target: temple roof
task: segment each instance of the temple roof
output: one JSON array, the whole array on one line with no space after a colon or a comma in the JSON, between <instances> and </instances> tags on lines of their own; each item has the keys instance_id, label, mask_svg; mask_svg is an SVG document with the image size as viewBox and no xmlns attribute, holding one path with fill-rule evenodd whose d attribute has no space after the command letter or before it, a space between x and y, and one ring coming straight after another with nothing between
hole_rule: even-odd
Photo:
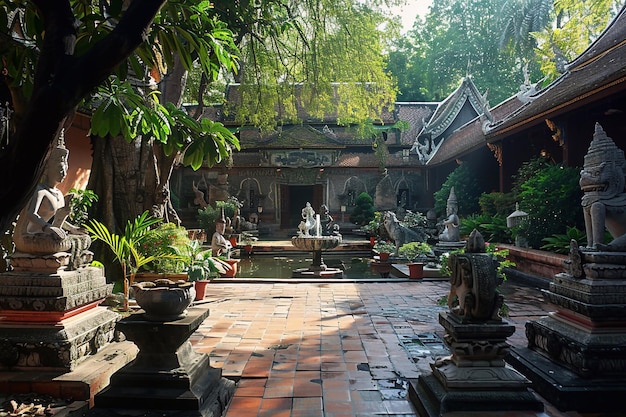
<instances>
[{"instance_id":1,"label":"temple roof","mask_svg":"<svg viewBox=\"0 0 626 417\"><path fill-rule=\"evenodd\" d=\"M486 145L487 144L483 130L485 120L479 116L452 133L441 145L433 156L428 162L428 166L435 166L449 161L453 159L457 159ZM508 115L523 104L516 95L511 97L493 108L489 112L494 120L498 120Z\"/></svg>"},{"instance_id":2,"label":"temple roof","mask_svg":"<svg viewBox=\"0 0 626 417\"><path fill-rule=\"evenodd\" d=\"M551 118L583 106L605 95L626 90L626 5L612 21L598 38L580 55L566 66L566 72L541 91L530 97L530 101L506 117L488 126L486 130L486 137L489 142L497 140L504 136L537 124L543 123L546 118Z\"/></svg>"}]
</instances>

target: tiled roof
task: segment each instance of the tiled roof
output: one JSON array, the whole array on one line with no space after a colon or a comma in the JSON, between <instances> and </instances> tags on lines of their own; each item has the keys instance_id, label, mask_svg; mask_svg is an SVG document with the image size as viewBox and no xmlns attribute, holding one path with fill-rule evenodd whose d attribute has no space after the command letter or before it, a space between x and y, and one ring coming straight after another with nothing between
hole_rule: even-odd
<instances>
[{"instance_id":1,"label":"tiled roof","mask_svg":"<svg viewBox=\"0 0 626 417\"><path fill-rule=\"evenodd\" d=\"M418 134L432 115L437 107L438 103L414 102L398 102L395 106L396 119L408 122L409 126L409 129L401 132L401 144L409 146L413 144Z\"/></svg>"},{"instance_id":2,"label":"tiled roof","mask_svg":"<svg viewBox=\"0 0 626 417\"><path fill-rule=\"evenodd\" d=\"M534 96L532 100L502 120L489 127L486 137L490 141L494 141L511 132L544 122L545 118L553 117L581 106L609 92L626 91L626 5L595 42L567 66L567 71L549 85Z\"/></svg>"},{"instance_id":3,"label":"tiled roof","mask_svg":"<svg viewBox=\"0 0 626 417\"><path fill-rule=\"evenodd\" d=\"M435 166L463 156L483 146L486 146L486 141L482 127L483 123L479 116L456 131L445 140L435 154L428 162L427 166ZM515 95L489 110L495 120L499 120L518 108L523 104Z\"/></svg>"}]
</instances>

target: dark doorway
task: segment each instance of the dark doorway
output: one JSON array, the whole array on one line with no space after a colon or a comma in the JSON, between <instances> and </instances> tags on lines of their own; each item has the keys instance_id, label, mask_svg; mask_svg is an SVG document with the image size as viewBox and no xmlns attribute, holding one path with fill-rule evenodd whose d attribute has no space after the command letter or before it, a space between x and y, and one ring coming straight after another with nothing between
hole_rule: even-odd
<instances>
[{"instance_id":1,"label":"dark doorway","mask_svg":"<svg viewBox=\"0 0 626 417\"><path fill-rule=\"evenodd\" d=\"M319 208L323 201L323 186L320 184L316 185L281 185L281 228L286 229L296 229L302 219L301 213L307 202L309 202L316 212L319 212Z\"/></svg>"}]
</instances>

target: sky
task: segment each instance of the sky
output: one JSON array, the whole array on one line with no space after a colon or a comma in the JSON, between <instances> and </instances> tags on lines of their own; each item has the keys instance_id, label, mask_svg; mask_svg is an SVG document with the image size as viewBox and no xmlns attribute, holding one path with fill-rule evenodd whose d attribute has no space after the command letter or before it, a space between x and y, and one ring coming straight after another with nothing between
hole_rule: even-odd
<instances>
[{"instance_id":1,"label":"sky","mask_svg":"<svg viewBox=\"0 0 626 417\"><path fill-rule=\"evenodd\" d=\"M403 29L405 32L412 29L413 24L417 15L425 16L428 11L429 6L431 5L433 0L406 0L406 5L398 6L391 8L392 15L396 15L401 16L402 20Z\"/></svg>"}]
</instances>

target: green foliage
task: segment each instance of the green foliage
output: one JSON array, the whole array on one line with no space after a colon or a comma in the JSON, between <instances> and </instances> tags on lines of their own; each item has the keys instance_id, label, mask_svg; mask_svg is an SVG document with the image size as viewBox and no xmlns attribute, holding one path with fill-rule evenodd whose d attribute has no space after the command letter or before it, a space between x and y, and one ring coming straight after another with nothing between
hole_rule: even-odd
<instances>
[{"instance_id":1,"label":"green foliage","mask_svg":"<svg viewBox=\"0 0 626 417\"><path fill-rule=\"evenodd\" d=\"M479 198L479 204L481 209L481 213L491 215L499 214L502 215L507 216L515 210L515 200L512 193L490 192L492 193L483 193Z\"/></svg>"},{"instance_id":2,"label":"green foliage","mask_svg":"<svg viewBox=\"0 0 626 417\"><path fill-rule=\"evenodd\" d=\"M393 242L381 240L377 242L374 246L374 250L375 250L380 253L395 253L396 247L394 243Z\"/></svg>"},{"instance_id":3,"label":"green foliage","mask_svg":"<svg viewBox=\"0 0 626 417\"><path fill-rule=\"evenodd\" d=\"M215 223L221 216L221 211L223 207L225 217L233 219L237 204L233 201L229 200L227 201L215 201L215 208L210 204L203 209L198 209L198 220L200 225L206 232L209 240L215 232Z\"/></svg>"},{"instance_id":4,"label":"green foliage","mask_svg":"<svg viewBox=\"0 0 626 417\"><path fill-rule=\"evenodd\" d=\"M360 225L366 225L375 218L375 213L373 201L372 197L368 194L366 192L362 192L355 200L355 206L350 216L350 221L355 224Z\"/></svg>"},{"instance_id":5,"label":"green foliage","mask_svg":"<svg viewBox=\"0 0 626 417\"><path fill-rule=\"evenodd\" d=\"M497 275L506 280L506 275L504 270L507 268L513 268L516 264L508 259L509 253L508 249L500 249L497 245L486 243L485 252L491 254L498 263L497 270ZM439 259L440 267L439 271L444 276L450 276L452 272L451 264L451 255L456 254L460 254L465 252L465 248L461 248L448 253L442 254Z\"/></svg>"},{"instance_id":6,"label":"green foliage","mask_svg":"<svg viewBox=\"0 0 626 417\"><path fill-rule=\"evenodd\" d=\"M69 215L69 222L77 226L82 226L87 221L89 208L96 202L98 201L98 196L91 190L82 190L73 188L69 191L72 195L70 202L71 211Z\"/></svg>"},{"instance_id":7,"label":"green foliage","mask_svg":"<svg viewBox=\"0 0 626 417\"><path fill-rule=\"evenodd\" d=\"M408 258L409 262L413 262L417 258L421 256L429 255L433 254L431 247L427 243L423 242L410 242L402 245L399 249L399 255Z\"/></svg>"},{"instance_id":8,"label":"green foliage","mask_svg":"<svg viewBox=\"0 0 626 417\"><path fill-rule=\"evenodd\" d=\"M460 234L466 236L470 234L475 229L479 231L482 234L486 241L502 243L511 243L511 230L507 227L506 220L506 216L499 214L492 215L486 214L474 214L465 218L460 221Z\"/></svg>"},{"instance_id":9,"label":"green foliage","mask_svg":"<svg viewBox=\"0 0 626 417\"><path fill-rule=\"evenodd\" d=\"M530 247L537 248L542 247L542 238L560 233L568 227L578 227L583 228L584 223L582 210L577 203L573 209L572 202L581 202L582 194L579 185L579 168L563 167L559 165L549 165L536 171L534 175L519 185L521 190L518 196L520 209L528 213L529 217L520 231L527 239Z\"/></svg>"},{"instance_id":10,"label":"green foliage","mask_svg":"<svg viewBox=\"0 0 626 417\"><path fill-rule=\"evenodd\" d=\"M546 243L539 248L541 249L557 253L565 254L569 253L571 240L576 240L580 246L586 245L586 232L580 230L575 227L566 227L566 234L554 234L548 237L545 237L541 240Z\"/></svg>"},{"instance_id":11,"label":"green foliage","mask_svg":"<svg viewBox=\"0 0 626 417\"><path fill-rule=\"evenodd\" d=\"M278 2L263 2L254 11L264 18L258 20L250 16L250 11L241 10L239 22L246 18L249 23L241 31L241 53L246 66L239 79L241 102L229 104L224 111L234 114L237 123L257 126L265 131L272 130L279 123L291 123L299 119L298 110L304 107L311 118L323 120L330 115L336 115L339 125L361 125L380 120L383 109L392 106L396 96L395 80L385 69L385 42L393 28L382 10L377 8L378 1L366 3L348 0L339 4L333 0L291 2L289 10ZM251 34L250 28L255 27L260 29Z\"/></svg>"},{"instance_id":12,"label":"green foliage","mask_svg":"<svg viewBox=\"0 0 626 417\"><path fill-rule=\"evenodd\" d=\"M157 255L145 256L138 251L137 247L153 225L158 223L162 220L153 217L146 211L132 221L128 221L123 236L112 232L100 221L93 219L84 226L90 234L93 241L100 241L108 247L120 265L122 270L124 295L124 310L128 310L129 284L129 276L132 279L138 270L143 266L154 260Z\"/></svg>"},{"instance_id":13,"label":"green foliage","mask_svg":"<svg viewBox=\"0 0 626 417\"><path fill-rule=\"evenodd\" d=\"M132 221L128 221L123 235L110 232L106 226L100 221L93 219L85 226L86 230L90 233L93 241L102 241L111 251L121 266L125 277L129 274L135 274L139 268L154 260L157 253L150 256L145 256L137 250L138 247L149 231L150 227L160 222L162 220L153 217L146 211Z\"/></svg>"},{"instance_id":14,"label":"green foliage","mask_svg":"<svg viewBox=\"0 0 626 417\"><path fill-rule=\"evenodd\" d=\"M404 217L401 221L401 224L408 228L421 227L426 226L427 220L425 216L419 212L407 211Z\"/></svg>"},{"instance_id":15,"label":"green foliage","mask_svg":"<svg viewBox=\"0 0 626 417\"><path fill-rule=\"evenodd\" d=\"M216 277L225 272L225 267L223 262L218 259L211 256L211 250L205 250L200 241L192 240L183 244L172 246L171 249L179 261L183 266L183 270L187 272L189 281L206 280L212 277Z\"/></svg>"},{"instance_id":16,"label":"green foliage","mask_svg":"<svg viewBox=\"0 0 626 417\"><path fill-rule=\"evenodd\" d=\"M477 212L479 211L478 200L482 191L477 180L475 175L467 164L462 164L451 172L439 191L434 193L435 201L435 209L437 213L442 214L446 213L447 200L449 196L451 188L454 187L455 193L457 197L458 205L458 215L461 216Z\"/></svg>"},{"instance_id":17,"label":"green foliage","mask_svg":"<svg viewBox=\"0 0 626 417\"><path fill-rule=\"evenodd\" d=\"M179 259L172 257L158 256L165 254L176 254L176 247L185 247L190 241L187 230L183 227L177 225L173 223L161 223L156 227L147 232L138 245L138 251L144 256L148 257L155 254L155 259L141 268L145 270L156 273L180 273L184 271L186 265Z\"/></svg>"}]
</instances>

